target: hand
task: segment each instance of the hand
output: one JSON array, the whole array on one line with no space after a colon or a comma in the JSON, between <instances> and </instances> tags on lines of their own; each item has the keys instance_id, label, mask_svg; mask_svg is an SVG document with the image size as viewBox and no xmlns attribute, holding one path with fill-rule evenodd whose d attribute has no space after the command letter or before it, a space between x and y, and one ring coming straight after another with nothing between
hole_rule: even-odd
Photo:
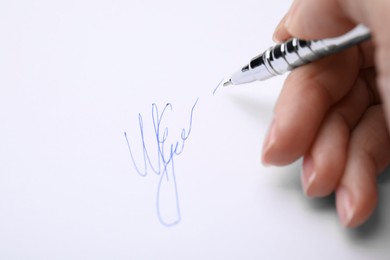
<instances>
[{"instance_id":1,"label":"hand","mask_svg":"<svg viewBox=\"0 0 390 260\"><path fill-rule=\"evenodd\" d=\"M311 197L321 197L336 192L336 206L341 223L347 227L355 227L366 221L376 207L377 201L377 188L376 177L390 162L390 139L389 134L390 110L390 35L388 27L390 23L390 1L380 0L296 0L275 31L274 37L275 41L283 41L293 36L303 39L317 39L337 36L348 31L361 22L371 29L373 40L308 65L296 69L288 76L275 108L275 115L263 148L263 164L286 165L304 156L302 171L302 184L306 194Z\"/></svg>"}]
</instances>

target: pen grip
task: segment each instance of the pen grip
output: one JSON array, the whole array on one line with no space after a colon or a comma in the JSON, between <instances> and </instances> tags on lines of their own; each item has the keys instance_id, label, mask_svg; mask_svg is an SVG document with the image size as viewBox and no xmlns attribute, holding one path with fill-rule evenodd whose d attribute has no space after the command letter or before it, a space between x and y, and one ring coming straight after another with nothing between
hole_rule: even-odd
<instances>
[{"instance_id":1,"label":"pen grip","mask_svg":"<svg viewBox=\"0 0 390 260\"><path fill-rule=\"evenodd\" d=\"M270 48L260 55L254 58L246 65L232 75L228 83L233 85L246 83L258 80L264 80L282 74L295 68L314 61L323 57L340 51L369 39L371 38L370 30L363 25L358 25L352 30L343 35L337 37L319 40L314 40L308 41L294 38Z\"/></svg>"},{"instance_id":2,"label":"pen grip","mask_svg":"<svg viewBox=\"0 0 390 260\"><path fill-rule=\"evenodd\" d=\"M295 68L319 59L320 58L340 51L369 39L371 36L369 29L362 25L358 25L352 30L342 36L320 40L307 41L295 38L289 40L281 44L279 44L269 49L263 53L262 58L265 66L270 74L275 75L280 75Z\"/></svg>"}]
</instances>

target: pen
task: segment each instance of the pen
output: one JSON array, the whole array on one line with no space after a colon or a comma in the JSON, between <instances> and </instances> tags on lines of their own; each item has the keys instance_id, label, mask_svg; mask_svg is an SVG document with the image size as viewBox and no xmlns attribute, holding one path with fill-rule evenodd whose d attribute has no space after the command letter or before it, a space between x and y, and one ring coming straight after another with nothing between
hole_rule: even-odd
<instances>
[{"instance_id":1,"label":"pen","mask_svg":"<svg viewBox=\"0 0 390 260\"><path fill-rule=\"evenodd\" d=\"M363 25L357 25L355 28L343 35L337 37L318 40L311 40L307 41L295 38L293 38L283 43L274 46L268 49L263 53L254 58L246 65L241 69L232 75L230 79L222 84L225 86L242 84L252 82L258 80L264 80L282 74L295 68L317 60L321 58L358 44L371 38L370 30Z\"/></svg>"}]
</instances>

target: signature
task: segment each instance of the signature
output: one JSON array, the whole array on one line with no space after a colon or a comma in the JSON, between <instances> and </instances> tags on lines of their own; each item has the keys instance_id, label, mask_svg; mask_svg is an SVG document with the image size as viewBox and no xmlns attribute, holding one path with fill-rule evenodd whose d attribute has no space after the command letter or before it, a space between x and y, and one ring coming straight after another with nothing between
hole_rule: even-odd
<instances>
[{"instance_id":1,"label":"signature","mask_svg":"<svg viewBox=\"0 0 390 260\"><path fill-rule=\"evenodd\" d=\"M198 98L193 105L190 112L187 128L182 128L178 141L172 142L168 142L169 131L169 127L164 125L164 117L168 113L173 111L173 105L169 102L160 112L156 103L152 104L152 111L153 133L152 142L148 142L145 136L143 117L139 113L139 126L142 148L142 152L141 159L137 160L135 157L126 132L124 134L130 154L131 159L134 166L139 175L144 177L151 173L153 173L159 177L156 196L156 210L159 221L165 226L173 226L179 223L181 219L178 190L176 180L176 175L174 162L183 151L186 143L191 133L194 110L198 102Z\"/></svg>"},{"instance_id":2,"label":"signature","mask_svg":"<svg viewBox=\"0 0 390 260\"><path fill-rule=\"evenodd\" d=\"M222 83L224 80L224 79L223 77L215 88L212 94L215 95L215 94L219 88L222 84Z\"/></svg>"}]
</instances>

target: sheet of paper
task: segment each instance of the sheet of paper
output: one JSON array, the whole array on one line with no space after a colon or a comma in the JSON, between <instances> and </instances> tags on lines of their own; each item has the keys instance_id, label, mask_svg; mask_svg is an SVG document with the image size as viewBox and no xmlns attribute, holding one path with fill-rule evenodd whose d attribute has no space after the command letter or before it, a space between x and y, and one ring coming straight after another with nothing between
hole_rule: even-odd
<instances>
[{"instance_id":1,"label":"sheet of paper","mask_svg":"<svg viewBox=\"0 0 390 260\"><path fill-rule=\"evenodd\" d=\"M390 253L387 243L390 232L390 207L384 203L369 224L356 231L348 231L339 226L332 199L315 201L304 198L299 185L299 163L283 168L265 168L260 164L261 145L272 117L272 109L285 77L241 87L222 88L220 84L223 78L273 43L270 39L273 29L292 1L265 1L261 0L223 1L91 0L47 1L2 0L0 4L0 259L330 259L385 259ZM389 191L381 189L381 198L390 198Z\"/></svg>"}]
</instances>

